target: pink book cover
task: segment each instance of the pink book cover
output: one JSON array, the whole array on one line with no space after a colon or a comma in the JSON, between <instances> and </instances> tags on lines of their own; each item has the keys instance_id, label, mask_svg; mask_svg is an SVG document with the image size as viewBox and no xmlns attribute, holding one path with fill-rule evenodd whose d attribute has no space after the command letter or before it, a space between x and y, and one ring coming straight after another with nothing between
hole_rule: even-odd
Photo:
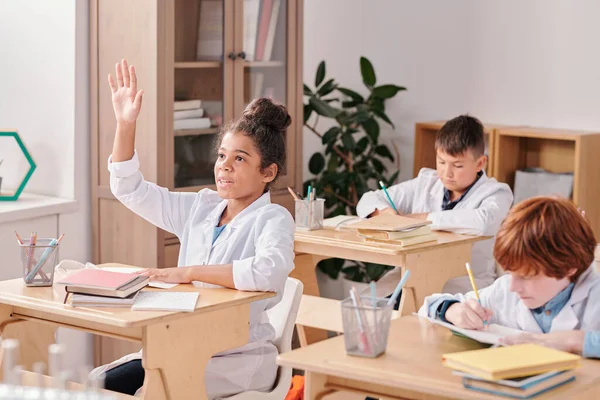
<instances>
[{"instance_id":1,"label":"pink book cover","mask_svg":"<svg viewBox=\"0 0 600 400\"><path fill-rule=\"evenodd\" d=\"M60 281L58 283L70 286L91 287L96 287L116 290L126 284L133 280L138 276L135 274L129 274L116 272L106 271L99 269L84 269L71 274Z\"/></svg>"},{"instance_id":2,"label":"pink book cover","mask_svg":"<svg viewBox=\"0 0 600 400\"><path fill-rule=\"evenodd\" d=\"M263 0L262 5L258 31L258 35L256 49L255 59L258 61L263 61L264 55L267 36L271 17L272 7L272 0Z\"/></svg>"}]
</instances>

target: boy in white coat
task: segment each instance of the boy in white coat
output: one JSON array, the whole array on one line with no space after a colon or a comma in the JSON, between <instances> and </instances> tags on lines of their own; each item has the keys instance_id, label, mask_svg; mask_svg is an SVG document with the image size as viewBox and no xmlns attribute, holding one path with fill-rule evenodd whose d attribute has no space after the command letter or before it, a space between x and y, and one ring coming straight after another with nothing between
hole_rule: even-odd
<instances>
[{"instance_id":1,"label":"boy in white coat","mask_svg":"<svg viewBox=\"0 0 600 400\"><path fill-rule=\"evenodd\" d=\"M138 90L135 69L124 60L116 65L116 81L109 76L117 127L113 150L108 167L111 174L111 189L116 198L134 212L155 225L178 236L181 244L177 268L148 269L143 274L154 280L231 288L250 291L272 291L278 293L276 297L250 304L250 334L246 345L217 354L210 360L204 377L208 399L214 399L226 397L249 390L268 391L273 386L277 371L276 359L277 349L273 343L275 332L264 312L280 301L286 280L293 267L294 220L286 209L270 202L269 186L282 171L285 164L285 144L283 133L292 121L285 108L266 99L255 99L246 109L241 117L224 127L218 137L214 170L217 191L204 189L197 193L172 192L144 180L139 168L138 156L134 149L135 125L141 106L143 92ZM93 371L94 376L106 371L105 388L133 395L142 385L145 373L140 361L141 353L135 353Z\"/></svg>"},{"instance_id":2,"label":"boy in white coat","mask_svg":"<svg viewBox=\"0 0 600 400\"><path fill-rule=\"evenodd\" d=\"M484 329L484 321L522 330L538 336L519 336L507 339L507 343L530 341L545 342L538 335L546 333L557 334L562 331L581 330L583 342L580 346L574 341L562 348L574 352L581 351L585 357L598 356L598 335L592 332L600 330L600 275L593 264L596 241L590 225L569 200L547 197L536 197L524 201L514 206L502 224L497 236L494 252L497 261L508 273L495 281L493 285L479 291L481 304L476 300L473 292L462 295L437 294L427 297L418 314L440 319L460 327L472 329Z\"/></svg>"},{"instance_id":3,"label":"boy in white coat","mask_svg":"<svg viewBox=\"0 0 600 400\"><path fill-rule=\"evenodd\" d=\"M400 214L431 221L431 229L473 235L494 236L512 204L513 196L509 186L487 176L483 169L486 162L484 136L484 129L479 120L470 116L462 115L445 123L436 136L435 146L436 156L436 170L423 168L415 178L390 187L388 192ZM492 254L494 238L473 244L471 264L478 287L482 288L491 284L496 277L495 264ZM370 217L384 213L395 214L383 190L366 193L357 204L357 213L359 217ZM449 280L442 291L450 293L465 293L470 290L470 279L466 276ZM377 286L393 287L400 279L399 270L393 270L381 279Z\"/></svg>"}]
</instances>

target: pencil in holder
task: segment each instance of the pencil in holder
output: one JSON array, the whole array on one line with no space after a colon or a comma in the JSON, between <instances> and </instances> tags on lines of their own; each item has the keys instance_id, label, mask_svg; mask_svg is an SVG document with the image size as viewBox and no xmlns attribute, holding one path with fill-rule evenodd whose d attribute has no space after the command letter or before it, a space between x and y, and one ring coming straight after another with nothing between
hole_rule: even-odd
<instances>
[{"instance_id":1,"label":"pencil in holder","mask_svg":"<svg viewBox=\"0 0 600 400\"><path fill-rule=\"evenodd\" d=\"M373 303L370 296L361 297L361 306L355 306L351 298L344 299L341 304L342 319L344 332L345 349L347 354L352 355L375 358L386 352L389 331L393 305L388 305L387 299L378 299Z\"/></svg>"},{"instance_id":2,"label":"pencil in holder","mask_svg":"<svg viewBox=\"0 0 600 400\"><path fill-rule=\"evenodd\" d=\"M39 238L31 246L29 240L24 241L20 244L21 250L21 256L23 267L23 279L26 286L52 286L55 266L56 266L58 257L56 239L51 239Z\"/></svg>"},{"instance_id":3,"label":"pencil in holder","mask_svg":"<svg viewBox=\"0 0 600 400\"><path fill-rule=\"evenodd\" d=\"M313 200L295 199L295 219L296 229L305 230L314 230L323 229L324 211L324 207L325 199L315 199Z\"/></svg>"}]
</instances>

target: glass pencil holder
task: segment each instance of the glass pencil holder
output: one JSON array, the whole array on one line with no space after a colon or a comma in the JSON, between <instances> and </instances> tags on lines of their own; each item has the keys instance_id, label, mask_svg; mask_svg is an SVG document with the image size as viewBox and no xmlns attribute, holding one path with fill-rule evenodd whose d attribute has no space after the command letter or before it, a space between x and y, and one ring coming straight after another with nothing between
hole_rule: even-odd
<instances>
[{"instance_id":1,"label":"glass pencil holder","mask_svg":"<svg viewBox=\"0 0 600 400\"><path fill-rule=\"evenodd\" d=\"M23 266L23 279L26 286L52 286L54 275L54 269L57 263L58 257L56 239L40 238L31 246L29 240L25 241L20 245L21 249L21 258Z\"/></svg>"},{"instance_id":2,"label":"glass pencil holder","mask_svg":"<svg viewBox=\"0 0 600 400\"><path fill-rule=\"evenodd\" d=\"M323 229L324 213L324 207L325 199L316 199L312 201L301 199L297 199L295 202L295 223L296 229L305 230L316 230Z\"/></svg>"},{"instance_id":3,"label":"glass pencil holder","mask_svg":"<svg viewBox=\"0 0 600 400\"><path fill-rule=\"evenodd\" d=\"M375 358L382 354L386 351L393 305L388 305L388 299L373 299L368 296L360 296L361 304L357 307L350 298L343 300L341 304L342 319L344 332L345 349L347 354L352 355Z\"/></svg>"}]
</instances>

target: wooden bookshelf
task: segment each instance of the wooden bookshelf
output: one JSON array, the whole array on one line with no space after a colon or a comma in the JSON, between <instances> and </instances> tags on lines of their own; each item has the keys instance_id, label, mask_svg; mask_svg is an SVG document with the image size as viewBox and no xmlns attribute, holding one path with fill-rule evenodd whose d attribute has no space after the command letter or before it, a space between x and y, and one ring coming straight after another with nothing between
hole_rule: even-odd
<instances>
[{"instance_id":1,"label":"wooden bookshelf","mask_svg":"<svg viewBox=\"0 0 600 400\"><path fill-rule=\"evenodd\" d=\"M600 238L600 179L600 132L585 131L490 124L484 124L489 145L488 162L486 169L488 175L508 184L514 189L515 171L527 168L539 167L551 173L573 173L573 184L572 199L586 214L586 218L590 221L596 236ZM435 168L435 154L434 150L435 134L446 121L418 122L415 128L414 171L415 177L422 167Z\"/></svg>"},{"instance_id":2,"label":"wooden bookshelf","mask_svg":"<svg viewBox=\"0 0 600 400\"><path fill-rule=\"evenodd\" d=\"M136 67L139 88L145 90L143 107L137 123L138 137L136 147L145 179L174 191L194 192L206 188L214 188L213 168L215 156L212 145L220 128L173 131L174 100L200 99L205 117L224 123L241 114L247 104L256 96L268 96L286 105L293 121L286 133L287 157L286 174L280 178L271 193L272 201L283 205L293 213L294 203L285 186L299 190L302 186L302 135L303 109L302 98L303 0L273 0L273 17L260 19L264 8L262 0L253 14L245 0L92 0L90 4L90 39L92 142L92 189L93 263L116 262L146 267L176 266L179 249L177 238L153 226L128 210L112 196L106 162L111 152L116 127L106 75L114 72L114 64L123 58ZM96 364L104 363L132 350L130 346L109 342L104 338L97 350ZM252 22L249 18L257 18L256 37L244 37L245 25ZM186 163L182 149L193 152L194 160ZM218 33L209 40L203 40L207 31ZM253 44L257 51L249 51ZM252 53L252 58L243 56Z\"/></svg>"}]
</instances>

